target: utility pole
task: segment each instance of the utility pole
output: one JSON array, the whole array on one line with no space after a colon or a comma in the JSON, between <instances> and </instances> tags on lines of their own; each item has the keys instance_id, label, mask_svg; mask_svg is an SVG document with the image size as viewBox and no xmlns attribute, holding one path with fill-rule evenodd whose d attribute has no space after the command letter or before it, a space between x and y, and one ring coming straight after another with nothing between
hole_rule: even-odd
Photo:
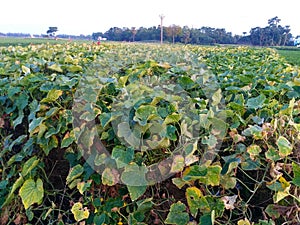
<instances>
[{"instance_id":1,"label":"utility pole","mask_svg":"<svg viewBox=\"0 0 300 225\"><path fill-rule=\"evenodd\" d=\"M163 42L163 19L166 17L162 14L159 15L161 22L160 26L161 30L161 45Z\"/></svg>"}]
</instances>

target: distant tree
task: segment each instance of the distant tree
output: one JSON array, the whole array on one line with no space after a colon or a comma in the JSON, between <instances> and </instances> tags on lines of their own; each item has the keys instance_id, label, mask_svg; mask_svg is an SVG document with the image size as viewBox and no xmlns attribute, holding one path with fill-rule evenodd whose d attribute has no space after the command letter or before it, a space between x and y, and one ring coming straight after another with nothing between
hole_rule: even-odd
<instances>
[{"instance_id":1,"label":"distant tree","mask_svg":"<svg viewBox=\"0 0 300 225\"><path fill-rule=\"evenodd\" d=\"M181 43L182 41L185 45L186 44L190 42L190 30L188 26L184 26L182 29L182 38Z\"/></svg>"},{"instance_id":2,"label":"distant tree","mask_svg":"<svg viewBox=\"0 0 300 225\"><path fill-rule=\"evenodd\" d=\"M58 28L56 27L49 27L48 31L47 29L47 34L52 37L53 36L55 36L55 34L58 30Z\"/></svg>"},{"instance_id":3,"label":"distant tree","mask_svg":"<svg viewBox=\"0 0 300 225\"><path fill-rule=\"evenodd\" d=\"M279 24L281 20L276 16L268 20L268 26L264 27L265 28L258 27L252 28L250 32L250 34L251 44L255 45L266 46L275 46L275 45L279 46L286 45L288 44L288 40L291 39L292 35L290 33L290 26L284 26L284 27Z\"/></svg>"},{"instance_id":4,"label":"distant tree","mask_svg":"<svg viewBox=\"0 0 300 225\"><path fill-rule=\"evenodd\" d=\"M92 34L92 39L95 40L95 41L104 36L102 32L97 32Z\"/></svg>"},{"instance_id":5,"label":"distant tree","mask_svg":"<svg viewBox=\"0 0 300 225\"><path fill-rule=\"evenodd\" d=\"M137 31L135 27L133 27L131 28L132 38L133 43L135 40L135 38Z\"/></svg>"},{"instance_id":6,"label":"distant tree","mask_svg":"<svg viewBox=\"0 0 300 225\"><path fill-rule=\"evenodd\" d=\"M173 24L173 25L170 26L165 28L166 29L166 33L167 37L171 37L172 38L172 42L174 45L175 41L175 37L179 36L181 34L182 30L183 29L179 26Z\"/></svg>"}]
</instances>

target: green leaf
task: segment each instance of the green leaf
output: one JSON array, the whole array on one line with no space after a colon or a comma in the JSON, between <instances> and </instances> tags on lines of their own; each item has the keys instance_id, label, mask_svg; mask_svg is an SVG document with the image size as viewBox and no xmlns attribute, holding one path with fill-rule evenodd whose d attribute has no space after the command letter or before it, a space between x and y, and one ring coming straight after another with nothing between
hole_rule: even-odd
<instances>
[{"instance_id":1,"label":"green leaf","mask_svg":"<svg viewBox=\"0 0 300 225\"><path fill-rule=\"evenodd\" d=\"M19 111L19 115L13 122L13 128L15 129L17 125L21 124L23 120L24 116L24 114L23 110L21 110Z\"/></svg>"},{"instance_id":2,"label":"green leaf","mask_svg":"<svg viewBox=\"0 0 300 225\"><path fill-rule=\"evenodd\" d=\"M165 221L166 224L186 225L187 224L189 220L189 216L187 212L186 211L186 207L182 202L178 201L177 203L172 204L170 208L170 212L169 212L167 217Z\"/></svg>"},{"instance_id":3,"label":"green leaf","mask_svg":"<svg viewBox=\"0 0 300 225\"><path fill-rule=\"evenodd\" d=\"M26 180L22 186L19 191L19 194L20 196L25 209L26 209L30 208L28 207L35 203L39 204L42 202L44 194L43 183L41 179L39 177L36 182L32 179L31 178L27 180Z\"/></svg>"},{"instance_id":4,"label":"green leaf","mask_svg":"<svg viewBox=\"0 0 300 225\"><path fill-rule=\"evenodd\" d=\"M281 157L285 157L291 154L292 152L292 147L290 143L285 137L281 136L277 139L276 143L279 149L279 154Z\"/></svg>"},{"instance_id":5,"label":"green leaf","mask_svg":"<svg viewBox=\"0 0 300 225\"><path fill-rule=\"evenodd\" d=\"M221 172L222 169L221 166L217 165L205 166L206 165L201 166L197 165L194 165L189 168L185 174L184 172L183 180L187 181L194 180L198 180L203 183L207 185L217 186L220 184Z\"/></svg>"},{"instance_id":6,"label":"green leaf","mask_svg":"<svg viewBox=\"0 0 300 225\"><path fill-rule=\"evenodd\" d=\"M281 207L273 204L272 204L270 204L266 207L265 211L268 215L269 216L273 218L278 218L280 217L280 213L278 211L281 209L277 207Z\"/></svg>"},{"instance_id":7,"label":"green leaf","mask_svg":"<svg viewBox=\"0 0 300 225\"><path fill-rule=\"evenodd\" d=\"M267 159L272 161L275 162L281 159L281 158L278 151L274 148L275 147L270 146L269 145L268 150L269 151L265 152L265 156Z\"/></svg>"},{"instance_id":8,"label":"green leaf","mask_svg":"<svg viewBox=\"0 0 300 225\"><path fill-rule=\"evenodd\" d=\"M117 134L119 138L123 137L126 142L132 147L135 149L139 149L140 147L140 141L141 141L140 137L137 137L135 133L131 130L129 124L125 122L121 122L123 123L118 124L118 129Z\"/></svg>"},{"instance_id":9,"label":"green leaf","mask_svg":"<svg viewBox=\"0 0 300 225\"><path fill-rule=\"evenodd\" d=\"M36 156L33 156L24 163L23 168L21 174L24 177L29 173L38 165L39 161Z\"/></svg>"},{"instance_id":10,"label":"green leaf","mask_svg":"<svg viewBox=\"0 0 300 225\"><path fill-rule=\"evenodd\" d=\"M68 147L76 140L75 137L74 131L72 130L71 132L67 132L64 137L61 143L61 148L64 148Z\"/></svg>"},{"instance_id":11,"label":"green leaf","mask_svg":"<svg viewBox=\"0 0 300 225\"><path fill-rule=\"evenodd\" d=\"M58 140L56 136L54 135L52 135L48 140L47 138L47 143L45 145L41 145L42 149L46 155L49 155L50 151L55 148L58 147Z\"/></svg>"},{"instance_id":12,"label":"green leaf","mask_svg":"<svg viewBox=\"0 0 300 225\"><path fill-rule=\"evenodd\" d=\"M195 82L189 77L185 76L182 76L178 78L178 82L181 87L187 90L188 90L195 86Z\"/></svg>"},{"instance_id":13,"label":"green leaf","mask_svg":"<svg viewBox=\"0 0 300 225\"><path fill-rule=\"evenodd\" d=\"M84 168L79 164L77 164L77 165L71 168L68 175L66 179L68 185L69 184L72 182L72 181L81 176L84 171Z\"/></svg>"},{"instance_id":14,"label":"green leaf","mask_svg":"<svg viewBox=\"0 0 300 225\"><path fill-rule=\"evenodd\" d=\"M116 160L117 166L118 168L122 168L129 164L133 159L134 157L134 150L132 148L128 148L125 150L126 149L122 146L115 146L112 151L112 154L111 158Z\"/></svg>"},{"instance_id":15,"label":"green leaf","mask_svg":"<svg viewBox=\"0 0 300 225\"><path fill-rule=\"evenodd\" d=\"M173 125L168 125L166 128L166 138L167 138L173 141L176 141L177 139L176 131L177 131L176 127L172 126Z\"/></svg>"},{"instance_id":16,"label":"green leaf","mask_svg":"<svg viewBox=\"0 0 300 225\"><path fill-rule=\"evenodd\" d=\"M148 183L145 177L146 173L148 172L147 167L143 165L142 166L138 166L136 163L132 163L130 164L125 166L125 169L121 177L122 182L128 186L147 186Z\"/></svg>"},{"instance_id":17,"label":"green leaf","mask_svg":"<svg viewBox=\"0 0 300 225\"><path fill-rule=\"evenodd\" d=\"M255 126L249 125L249 127L242 132L243 135L251 137L252 136L255 140L259 140L263 139L263 130L260 126L254 125Z\"/></svg>"},{"instance_id":18,"label":"green leaf","mask_svg":"<svg viewBox=\"0 0 300 225\"><path fill-rule=\"evenodd\" d=\"M212 222L212 218L211 214L205 214L200 217L200 221L199 225L213 225L214 223Z\"/></svg>"},{"instance_id":19,"label":"green leaf","mask_svg":"<svg viewBox=\"0 0 300 225\"><path fill-rule=\"evenodd\" d=\"M299 187L300 187L300 165L296 164L298 163L292 162L293 173L294 175L292 182L294 184Z\"/></svg>"},{"instance_id":20,"label":"green leaf","mask_svg":"<svg viewBox=\"0 0 300 225\"><path fill-rule=\"evenodd\" d=\"M28 131L32 134L38 126L42 124L42 123L45 118L41 117L37 118L34 119L30 122Z\"/></svg>"},{"instance_id":21,"label":"green leaf","mask_svg":"<svg viewBox=\"0 0 300 225\"><path fill-rule=\"evenodd\" d=\"M127 185L127 188L129 192L130 196L133 201L137 200L138 198L144 194L147 188L147 186L131 186Z\"/></svg>"},{"instance_id":22,"label":"green leaf","mask_svg":"<svg viewBox=\"0 0 300 225\"><path fill-rule=\"evenodd\" d=\"M72 207L71 211L73 214L76 221L78 222L84 219L87 219L89 217L89 213L88 209L83 208L83 207L82 203L78 202L76 202Z\"/></svg>"},{"instance_id":23,"label":"green leaf","mask_svg":"<svg viewBox=\"0 0 300 225\"><path fill-rule=\"evenodd\" d=\"M136 111L135 115L133 119L138 122L142 126L146 125L147 121L152 115L156 115L157 113L156 107L151 105L141 105Z\"/></svg>"},{"instance_id":24,"label":"green leaf","mask_svg":"<svg viewBox=\"0 0 300 225\"><path fill-rule=\"evenodd\" d=\"M254 109L258 109L263 107L264 103L266 100L266 96L262 94L260 94L260 95L254 98L252 98L248 99L247 103L246 104L247 107Z\"/></svg>"}]
</instances>

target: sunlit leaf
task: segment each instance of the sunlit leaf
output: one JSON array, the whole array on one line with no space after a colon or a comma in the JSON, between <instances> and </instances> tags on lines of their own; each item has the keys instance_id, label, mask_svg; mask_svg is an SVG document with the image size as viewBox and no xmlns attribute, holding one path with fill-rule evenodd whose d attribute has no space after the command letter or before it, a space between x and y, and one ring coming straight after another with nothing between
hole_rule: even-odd
<instances>
[{"instance_id":1,"label":"sunlit leaf","mask_svg":"<svg viewBox=\"0 0 300 225\"><path fill-rule=\"evenodd\" d=\"M285 157L291 154L292 152L292 147L290 143L285 137L281 136L277 139L276 143L279 149L279 154L281 157Z\"/></svg>"},{"instance_id":2,"label":"sunlit leaf","mask_svg":"<svg viewBox=\"0 0 300 225\"><path fill-rule=\"evenodd\" d=\"M63 71L61 67L57 64L53 64L50 66L48 66L48 70L49 69L53 71L60 72L58 73L63 73Z\"/></svg>"},{"instance_id":3,"label":"sunlit leaf","mask_svg":"<svg viewBox=\"0 0 300 225\"><path fill-rule=\"evenodd\" d=\"M22 186L19 191L19 194L21 198L25 209L30 208L28 207L35 203L41 204L40 203L42 202L44 195L43 183L41 179L39 177L36 182L33 179L29 178L31 179L26 180Z\"/></svg>"},{"instance_id":4,"label":"sunlit leaf","mask_svg":"<svg viewBox=\"0 0 300 225\"><path fill-rule=\"evenodd\" d=\"M71 168L68 175L66 179L67 183L68 184L69 184L75 179L81 176L84 171L84 168L79 164L77 164L77 165Z\"/></svg>"}]
</instances>

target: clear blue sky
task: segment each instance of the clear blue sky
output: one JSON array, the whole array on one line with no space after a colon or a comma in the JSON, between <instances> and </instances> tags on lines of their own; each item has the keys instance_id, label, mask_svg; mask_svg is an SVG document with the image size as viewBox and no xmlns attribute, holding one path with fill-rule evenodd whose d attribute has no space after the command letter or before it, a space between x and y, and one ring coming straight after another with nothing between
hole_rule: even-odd
<instances>
[{"instance_id":1,"label":"clear blue sky","mask_svg":"<svg viewBox=\"0 0 300 225\"><path fill-rule=\"evenodd\" d=\"M21 32L35 34L45 34L49 26L57 26L60 34L91 34L98 31L103 32L107 31L111 27L145 27L156 26L160 24L159 14L165 14L164 25L167 26L174 24L182 26L186 25L190 27L199 28L203 26L209 26L215 28L224 28L229 32L236 34L242 34L244 31L249 32L251 28L258 26L263 27L267 25L268 19L277 16L281 19L281 25L291 25L291 33L295 36L300 34L300 0L250 0L246 1L240 0L165 0L152 0L148 1L136 0L85 0L85 1L73 0L2 0L0 6L0 32Z\"/></svg>"}]
</instances>

